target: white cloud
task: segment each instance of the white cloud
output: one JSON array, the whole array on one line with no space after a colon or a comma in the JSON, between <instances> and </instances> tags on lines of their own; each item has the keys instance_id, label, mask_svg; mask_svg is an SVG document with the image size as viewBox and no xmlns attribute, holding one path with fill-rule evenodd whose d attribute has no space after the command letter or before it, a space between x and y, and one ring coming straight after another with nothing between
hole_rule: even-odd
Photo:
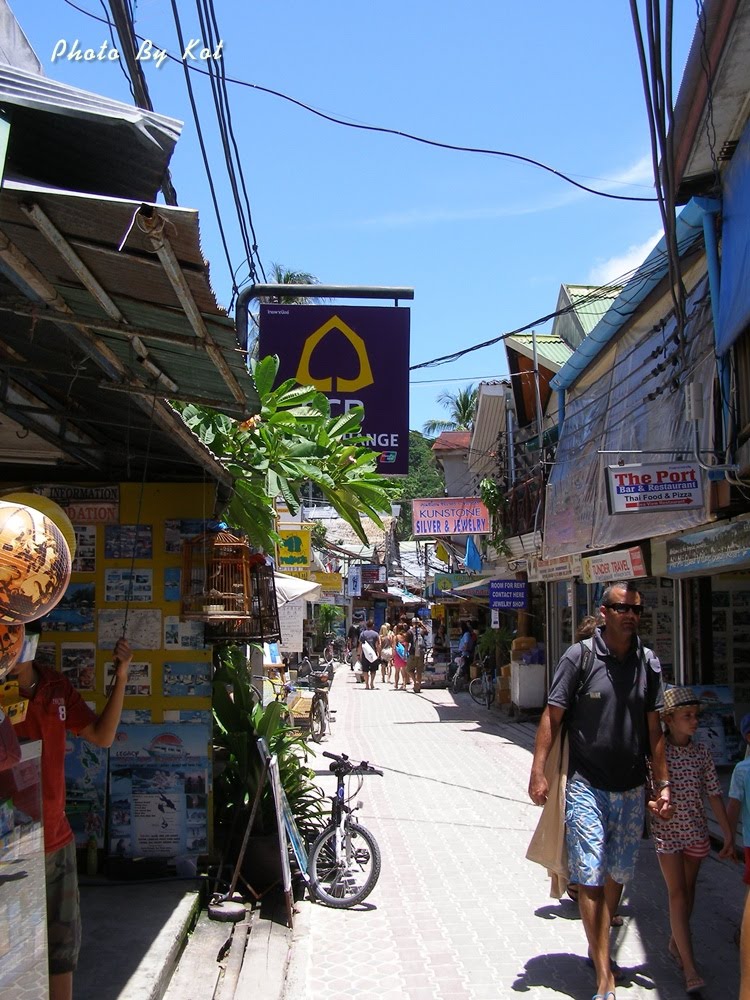
<instances>
[{"instance_id":1,"label":"white cloud","mask_svg":"<svg viewBox=\"0 0 750 1000\"><path fill-rule=\"evenodd\" d=\"M565 207L593 196L582 189L568 186L561 182L562 186L549 196L528 201L478 207L429 206L385 213L381 215L352 220L347 224L356 227L389 228L408 228L457 222L481 222L510 217L538 214ZM653 194L653 175L651 155L645 155L630 165L614 171L607 177L594 177L573 173L569 176L594 189L615 194L625 193L623 188L634 187L645 189L637 194L650 198Z\"/></svg>"},{"instance_id":2,"label":"white cloud","mask_svg":"<svg viewBox=\"0 0 750 1000\"><path fill-rule=\"evenodd\" d=\"M613 283L624 275L628 275L642 264L652 249L663 236L661 228L641 243L630 246L622 253L596 263L589 272L587 280L589 284L600 286Z\"/></svg>"}]
</instances>

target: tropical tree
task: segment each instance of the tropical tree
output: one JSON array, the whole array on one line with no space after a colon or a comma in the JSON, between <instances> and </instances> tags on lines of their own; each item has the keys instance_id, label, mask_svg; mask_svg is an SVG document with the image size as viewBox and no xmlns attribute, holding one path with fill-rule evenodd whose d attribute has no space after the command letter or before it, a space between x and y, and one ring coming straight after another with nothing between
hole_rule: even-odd
<instances>
[{"instance_id":1,"label":"tropical tree","mask_svg":"<svg viewBox=\"0 0 750 1000\"><path fill-rule=\"evenodd\" d=\"M308 272L292 270L277 262L272 262L268 283L282 285L302 284L307 285L316 285L320 283L318 278ZM315 296L297 297L278 295L274 296L260 296L254 301L258 304L263 303L271 303L301 305L309 305L323 300ZM257 360L258 350L259 313L251 310L249 317L256 331L249 353L251 359Z\"/></svg>"},{"instance_id":2,"label":"tropical tree","mask_svg":"<svg viewBox=\"0 0 750 1000\"><path fill-rule=\"evenodd\" d=\"M437 397L437 401L449 412L449 418L444 420L434 419L424 422L423 429L426 435L433 436L444 431L468 431L472 430L478 396L478 388L470 384L455 393L444 391Z\"/></svg>"},{"instance_id":3,"label":"tropical tree","mask_svg":"<svg viewBox=\"0 0 750 1000\"><path fill-rule=\"evenodd\" d=\"M190 428L220 458L235 477L233 495L224 515L229 524L245 532L253 545L270 551L278 537L275 527L275 498L281 495L293 513L300 509L303 488L311 481L318 487L326 501L350 524L364 544L369 544L359 516L366 515L382 528L381 514L388 513L399 486L376 471L378 454L370 449L361 431L363 409L356 406L343 415L331 418L328 398L312 386L301 386L291 378L273 388L280 362L275 355L250 364L261 405L260 414L241 423L210 408L189 404L175 404Z\"/></svg>"},{"instance_id":4,"label":"tropical tree","mask_svg":"<svg viewBox=\"0 0 750 1000\"><path fill-rule=\"evenodd\" d=\"M269 284L298 284L311 285L320 284L319 279L307 272L293 270L277 262L272 262ZM272 301L287 304L309 304L319 300L314 296L302 298L281 296L274 296L273 299L261 298L260 301Z\"/></svg>"}]
</instances>

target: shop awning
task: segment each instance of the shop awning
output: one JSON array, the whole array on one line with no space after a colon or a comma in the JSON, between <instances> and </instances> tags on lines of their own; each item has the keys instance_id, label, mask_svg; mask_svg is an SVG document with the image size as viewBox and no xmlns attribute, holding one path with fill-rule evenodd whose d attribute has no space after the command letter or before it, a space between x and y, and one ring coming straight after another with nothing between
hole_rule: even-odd
<instances>
[{"instance_id":1,"label":"shop awning","mask_svg":"<svg viewBox=\"0 0 750 1000\"><path fill-rule=\"evenodd\" d=\"M242 419L259 411L259 398L235 339L233 323L215 302L200 244L197 211L41 188L7 181L0 192L0 312L4 321L0 347L0 407L30 439L31 452L46 469L25 466L14 473L16 478L46 478L53 463L57 480L105 474L110 478L140 479L150 440L149 474L162 479L185 479L185 454L174 444L179 441L212 476L225 477L222 466L187 429L167 400L200 403ZM10 464L18 460L18 448L9 456L0 450L6 476L14 477Z\"/></svg>"},{"instance_id":2,"label":"shop awning","mask_svg":"<svg viewBox=\"0 0 750 1000\"><path fill-rule=\"evenodd\" d=\"M194 480L204 474L229 485L233 477L189 430L169 401L203 404L243 420L259 412L259 399L236 341L233 322L215 301L200 241L197 211L155 204L182 124L175 120L4 65L0 67L0 97L8 132L0 195L0 410L0 460L6 482L86 480Z\"/></svg>"},{"instance_id":3,"label":"shop awning","mask_svg":"<svg viewBox=\"0 0 750 1000\"><path fill-rule=\"evenodd\" d=\"M485 578L478 578L477 580L452 588L451 592L463 596L473 595L480 596L488 596L490 580L498 577L487 577Z\"/></svg>"},{"instance_id":4,"label":"shop awning","mask_svg":"<svg viewBox=\"0 0 750 1000\"><path fill-rule=\"evenodd\" d=\"M387 588L387 592L389 596L399 599L404 604L421 604L425 603L424 598L406 589L390 584Z\"/></svg>"}]
</instances>

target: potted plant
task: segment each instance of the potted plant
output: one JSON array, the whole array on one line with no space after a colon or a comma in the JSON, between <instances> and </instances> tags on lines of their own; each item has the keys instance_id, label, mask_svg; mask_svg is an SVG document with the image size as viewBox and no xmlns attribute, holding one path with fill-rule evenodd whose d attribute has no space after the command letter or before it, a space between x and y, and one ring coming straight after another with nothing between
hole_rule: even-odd
<instances>
[{"instance_id":1,"label":"potted plant","mask_svg":"<svg viewBox=\"0 0 750 1000\"><path fill-rule=\"evenodd\" d=\"M213 680L214 812L216 839L226 861L234 866L263 771L263 765L256 741L261 737L278 760L280 781L301 834L307 840L314 838L322 825L322 792L314 782L314 771L306 765L309 748L299 730L286 723L283 702L273 702L264 708L251 683L250 666L240 649L234 646L224 646L217 649L218 662ZM266 781L251 833L251 843L243 869L249 882L258 889L258 872L252 870L253 859L265 854L271 859L279 860L275 806L270 784ZM272 870L268 874L272 883L277 873Z\"/></svg>"},{"instance_id":2,"label":"potted plant","mask_svg":"<svg viewBox=\"0 0 750 1000\"><path fill-rule=\"evenodd\" d=\"M323 603L319 607L319 612L318 616L320 648L324 648L326 643L327 637L332 635L335 631L335 624L345 618L345 611L337 605Z\"/></svg>"},{"instance_id":3,"label":"potted plant","mask_svg":"<svg viewBox=\"0 0 750 1000\"><path fill-rule=\"evenodd\" d=\"M496 629L488 629L482 633L477 642L475 654L475 658L481 661L488 657L488 665L498 670L504 665L508 658L514 634L507 628L503 627Z\"/></svg>"}]
</instances>

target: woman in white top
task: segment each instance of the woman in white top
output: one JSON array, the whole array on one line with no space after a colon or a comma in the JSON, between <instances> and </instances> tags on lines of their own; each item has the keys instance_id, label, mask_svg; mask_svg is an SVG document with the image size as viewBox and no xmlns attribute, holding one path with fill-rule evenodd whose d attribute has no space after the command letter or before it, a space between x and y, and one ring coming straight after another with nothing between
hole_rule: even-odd
<instances>
[{"instance_id":1,"label":"woman in white top","mask_svg":"<svg viewBox=\"0 0 750 1000\"><path fill-rule=\"evenodd\" d=\"M384 622L379 631L380 642L381 675L383 683L390 683L393 669L393 634L388 622Z\"/></svg>"}]
</instances>

